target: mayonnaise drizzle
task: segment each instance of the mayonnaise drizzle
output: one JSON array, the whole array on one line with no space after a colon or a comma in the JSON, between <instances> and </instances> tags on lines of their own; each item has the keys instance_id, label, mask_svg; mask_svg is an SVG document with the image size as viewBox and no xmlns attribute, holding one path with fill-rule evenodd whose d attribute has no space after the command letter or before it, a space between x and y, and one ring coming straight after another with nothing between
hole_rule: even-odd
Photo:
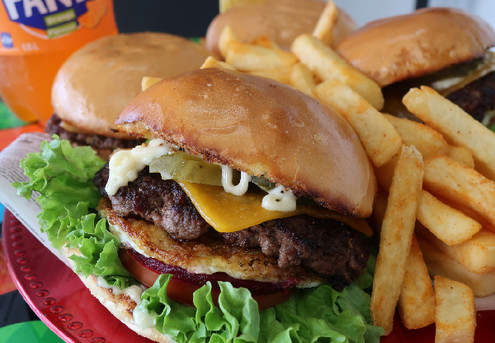
<instances>
[{"instance_id":1,"label":"mayonnaise drizzle","mask_svg":"<svg viewBox=\"0 0 495 343\"><path fill-rule=\"evenodd\" d=\"M222 185L225 191L229 193L233 194L237 196L242 196L247 192L250 180L251 180L251 176L246 173L241 171L240 182L236 185L232 184L233 173L232 172L232 168L221 164L222 172Z\"/></svg>"},{"instance_id":2,"label":"mayonnaise drizzle","mask_svg":"<svg viewBox=\"0 0 495 343\"><path fill-rule=\"evenodd\" d=\"M141 298L141 295L143 291L143 289L136 285L133 285L122 289L116 286L110 285L109 285L103 277L99 276L97 278L97 286L104 288L111 289L113 294L116 295L124 294L126 295L132 300L137 303L139 303Z\"/></svg>"},{"instance_id":3,"label":"mayonnaise drizzle","mask_svg":"<svg viewBox=\"0 0 495 343\"><path fill-rule=\"evenodd\" d=\"M268 194L263 197L261 206L265 209L271 211L279 211L288 212L296 210L296 198L292 192L281 185L279 185L268 192Z\"/></svg>"},{"instance_id":4,"label":"mayonnaise drizzle","mask_svg":"<svg viewBox=\"0 0 495 343\"><path fill-rule=\"evenodd\" d=\"M109 162L109 178L105 188L105 190L109 196L114 195L120 187L125 186L130 182L136 179L139 171L140 171L155 158L170 153L171 149L170 145L162 139L152 139L146 146L145 144L137 146L132 149L121 150L112 155Z\"/></svg>"},{"instance_id":5,"label":"mayonnaise drizzle","mask_svg":"<svg viewBox=\"0 0 495 343\"><path fill-rule=\"evenodd\" d=\"M157 313L153 311L151 312L146 309L142 306L136 306L133 311L133 316L135 324L142 329L145 329L154 327L156 321Z\"/></svg>"}]
</instances>

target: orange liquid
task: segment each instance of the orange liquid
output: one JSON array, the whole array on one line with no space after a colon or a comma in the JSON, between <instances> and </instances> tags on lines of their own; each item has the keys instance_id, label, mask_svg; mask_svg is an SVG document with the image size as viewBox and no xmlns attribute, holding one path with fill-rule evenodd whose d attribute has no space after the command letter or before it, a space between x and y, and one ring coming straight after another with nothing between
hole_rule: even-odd
<instances>
[{"instance_id":1,"label":"orange liquid","mask_svg":"<svg viewBox=\"0 0 495 343\"><path fill-rule=\"evenodd\" d=\"M40 49L34 52L0 53L0 96L7 106L21 119L27 121L39 120L43 126L53 113L51 102L51 88L57 71L64 62L73 52L89 42L104 36L118 33L113 12L113 4L111 0L93 0L87 2L88 4L105 6L104 13L100 12L100 16L92 27L84 27L63 37L55 39L46 39L36 42L36 38L26 35L26 31L12 23L8 28L9 32L21 34L23 39L27 42L35 42ZM5 12L0 14L0 20L8 20ZM4 9L0 5L0 12Z\"/></svg>"}]
</instances>

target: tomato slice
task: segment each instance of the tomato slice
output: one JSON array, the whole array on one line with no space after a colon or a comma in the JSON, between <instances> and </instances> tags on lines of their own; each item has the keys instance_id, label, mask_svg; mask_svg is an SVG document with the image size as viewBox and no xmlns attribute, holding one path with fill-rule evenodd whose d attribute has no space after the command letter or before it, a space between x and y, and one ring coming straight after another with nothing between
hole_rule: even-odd
<instances>
[{"instance_id":1,"label":"tomato slice","mask_svg":"<svg viewBox=\"0 0 495 343\"><path fill-rule=\"evenodd\" d=\"M142 261L147 258L142 256L138 257L135 252L129 249L119 249L119 256L125 268L129 271L131 275L148 288L154 283L161 273L155 269L147 267ZM168 284L167 295L175 301L182 303L193 305L193 293L205 283L197 284L179 279L174 275ZM288 299L292 294L292 289L285 288L283 289L274 291L267 294L254 294L253 297L258 303L259 310L261 311L265 309L276 305ZM212 296L215 303L217 303L218 296L220 292L217 286L212 288ZM161 262L154 260L153 266Z\"/></svg>"}]
</instances>

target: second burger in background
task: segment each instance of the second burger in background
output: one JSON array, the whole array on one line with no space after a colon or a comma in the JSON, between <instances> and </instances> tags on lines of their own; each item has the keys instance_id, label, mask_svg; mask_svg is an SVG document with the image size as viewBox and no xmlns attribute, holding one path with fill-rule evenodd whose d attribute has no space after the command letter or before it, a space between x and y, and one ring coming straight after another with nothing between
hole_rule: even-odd
<instances>
[{"instance_id":1,"label":"second burger in background","mask_svg":"<svg viewBox=\"0 0 495 343\"><path fill-rule=\"evenodd\" d=\"M139 141L125 134L113 131L115 121L128 102L141 92L141 81L144 76L165 78L199 68L209 54L202 46L182 37L164 33L143 32L145 33L120 34L103 38L87 45L72 55L59 70L55 79L52 91L52 102L55 112L45 129L48 133L57 134L63 139L67 139L74 144L83 145L90 145L97 150L102 157L106 158L116 148L134 147Z\"/></svg>"}]
</instances>

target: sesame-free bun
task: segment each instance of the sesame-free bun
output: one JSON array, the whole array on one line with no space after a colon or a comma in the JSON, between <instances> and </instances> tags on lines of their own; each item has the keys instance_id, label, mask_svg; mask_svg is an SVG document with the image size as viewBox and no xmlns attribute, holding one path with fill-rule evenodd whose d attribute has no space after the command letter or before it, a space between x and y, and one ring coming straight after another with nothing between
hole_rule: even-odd
<instances>
[{"instance_id":1,"label":"sesame-free bun","mask_svg":"<svg viewBox=\"0 0 495 343\"><path fill-rule=\"evenodd\" d=\"M336 47L337 51L348 61L382 86L388 85L405 79L427 75L455 64L466 62L484 55L487 48L495 45L495 30L479 17L457 9L432 7L418 10L410 14L386 18L369 23L342 40Z\"/></svg>"},{"instance_id":2,"label":"sesame-free bun","mask_svg":"<svg viewBox=\"0 0 495 343\"><path fill-rule=\"evenodd\" d=\"M136 97L124 110L116 123L119 130L141 137L150 138L162 138L184 149L209 161L225 164L254 176L264 176L269 180L291 189L296 195L310 197L329 209L361 217L370 215L376 187L376 181L368 158L356 134L347 122L336 112L324 106L315 99L293 88L269 79L237 72L210 68L194 71L157 83Z\"/></svg>"},{"instance_id":3,"label":"sesame-free bun","mask_svg":"<svg viewBox=\"0 0 495 343\"><path fill-rule=\"evenodd\" d=\"M102 38L85 46L76 52L65 62L56 75L52 90L52 102L55 112L64 122L80 132L97 134L114 137L126 137L112 131L115 121L120 113L130 100L141 92L141 80L143 76L148 76L165 78L200 67L208 55L206 51L199 45L185 38L169 34L145 32L147 33L120 34Z\"/></svg>"},{"instance_id":4,"label":"sesame-free bun","mask_svg":"<svg viewBox=\"0 0 495 343\"><path fill-rule=\"evenodd\" d=\"M224 27L228 25L232 28L238 38L243 42L250 43L259 36L266 36L283 48L288 50L292 42L299 34L312 32L326 4L320 0L255 0L242 3L229 9L225 12L216 16L209 26L206 35L206 48L215 56L219 57L218 43L219 37ZM340 9L334 33L334 41L337 42L352 31L356 29L357 25L351 17L344 11Z\"/></svg>"}]
</instances>

